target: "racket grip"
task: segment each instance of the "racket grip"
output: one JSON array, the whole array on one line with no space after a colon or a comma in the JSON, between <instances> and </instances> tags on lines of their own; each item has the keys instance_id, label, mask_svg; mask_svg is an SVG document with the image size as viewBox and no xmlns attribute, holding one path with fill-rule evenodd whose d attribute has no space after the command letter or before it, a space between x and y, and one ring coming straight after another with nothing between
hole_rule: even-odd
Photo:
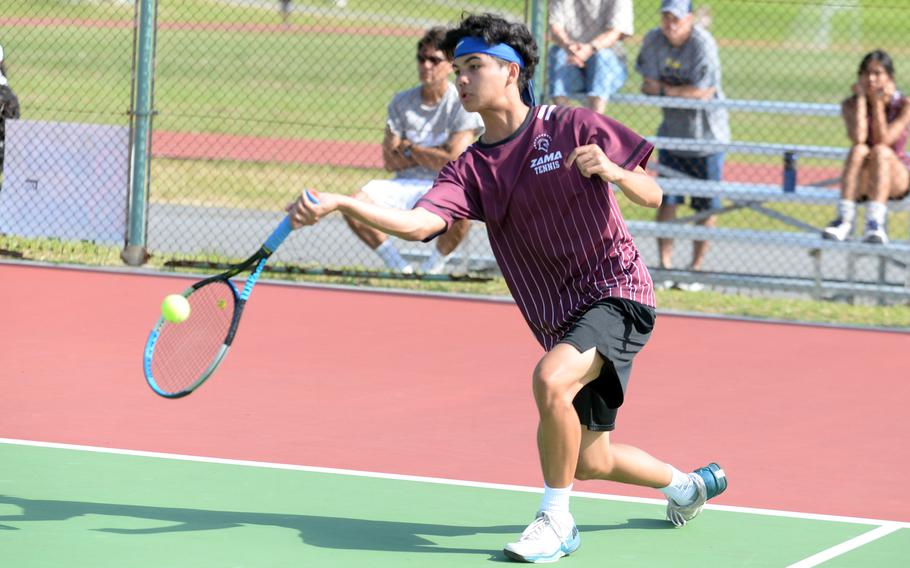
<instances>
[{"instance_id":1,"label":"racket grip","mask_svg":"<svg viewBox=\"0 0 910 568\"><path fill-rule=\"evenodd\" d=\"M263 247L270 252L274 252L292 232L293 228L289 217L285 217L278 226L268 238L264 244ZM310 202L317 205L319 202L310 192L309 190L305 190L305 194Z\"/></svg>"},{"instance_id":2,"label":"racket grip","mask_svg":"<svg viewBox=\"0 0 910 568\"><path fill-rule=\"evenodd\" d=\"M286 216L267 239L262 247L270 253L274 252L283 242L291 232L293 228L291 224L290 218Z\"/></svg>"}]
</instances>

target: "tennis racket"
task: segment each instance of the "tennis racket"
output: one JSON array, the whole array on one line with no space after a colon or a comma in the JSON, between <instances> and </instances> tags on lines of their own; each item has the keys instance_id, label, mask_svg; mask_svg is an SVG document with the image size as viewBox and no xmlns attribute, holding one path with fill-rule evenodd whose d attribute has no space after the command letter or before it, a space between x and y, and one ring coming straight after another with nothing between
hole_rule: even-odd
<instances>
[{"instance_id":1,"label":"tennis racket","mask_svg":"<svg viewBox=\"0 0 910 568\"><path fill-rule=\"evenodd\" d=\"M188 395L201 386L215 371L226 355L234 339L246 303L268 259L292 231L290 219L285 217L260 248L252 256L222 273L196 282L181 293L190 303L190 317L179 323L172 323L161 317L150 333L144 351L144 373L148 384L155 393L166 398L178 398ZM230 279L246 270L252 270L239 293ZM307 198L314 203L318 201L307 191Z\"/></svg>"}]
</instances>

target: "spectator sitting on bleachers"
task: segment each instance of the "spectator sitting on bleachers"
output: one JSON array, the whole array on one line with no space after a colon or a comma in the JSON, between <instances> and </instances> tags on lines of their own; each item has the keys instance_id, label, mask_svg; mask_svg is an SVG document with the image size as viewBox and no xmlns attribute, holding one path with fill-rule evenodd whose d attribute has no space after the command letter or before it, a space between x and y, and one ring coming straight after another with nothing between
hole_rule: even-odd
<instances>
[{"instance_id":1,"label":"spectator sitting on bleachers","mask_svg":"<svg viewBox=\"0 0 910 568\"><path fill-rule=\"evenodd\" d=\"M867 54L860 64L857 82L852 86L853 94L842 102L842 114L851 146L842 174L841 197L838 206L838 217L822 232L825 239L846 240L853 232L857 202L868 200L864 241L872 243L886 243L888 239L885 227L888 199L902 199L910 193L910 159L906 154L910 108L907 97L896 88L893 61L886 52L878 50Z\"/></svg>"},{"instance_id":2,"label":"spectator sitting on bleachers","mask_svg":"<svg viewBox=\"0 0 910 568\"><path fill-rule=\"evenodd\" d=\"M15 94L9 86L6 74L6 67L4 61L4 54L2 46L0 46L0 172L2 174L5 148L5 133L6 119L16 119L20 117L20 108L18 99Z\"/></svg>"},{"instance_id":3,"label":"spectator sitting on bleachers","mask_svg":"<svg viewBox=\"0 0 910 568\"><path fill-rule=\"evenodd\" d=\"M385 170L396 172L393 179L372 180L353 196L357 199L399 209L410 209L430 189L437 174L448 162L460 156L482 131L483 124L479 114L465 111L455 87L449 80L453 65L440 47L446 32L445 27L435 27L427 31L417 44L416 60L420 85L395 95L389 105L385 136L381 146ZM413 268L403 259L393 243L381 232L350 217L344 218L358 237L379 255L390 269L406 273L413 273ZM448 257L465 237L470 227L469 220L459 220L439 237L428 258L418 269L422 272L433 274L442 272Z\"/></svg>"},{"instance_id":4,"label":"spectator sitting on bleachers","mask_svg":"<svg viewBox=\"0 0 910 568\"><path fill-rule=\"evenodd\" d=\"M637 61L637 69L643 78L642 93L650 95L700 99L723 99L720 60L715 40L707 30L696 24L690 0L663 0L661 4L661 24L645 35ZM658 129L658 136L716 142L730 142L730 131L726 108L695 109L663 108L663 119ZM662 173L671 170L685 177L719 181L722 177L724 153L713 153L696 150L659 150L658 163ZM657 213L657 221L664 222L675 220L677 205L685 203L685 195L665 195ZM673 239L659 238L658 243L660 268L672 268ZM694 241L690 270L700 271L708 248L708 241ZM719 198L691 197L691 207L698 212L720 209ZM704 287L701 283L678 284L668 281L663 285L696 291ZM699 221L700 225L714 227L716 220L713 214Z\"/></svg>"},{"instance_id":5,"label":"spectator sitting on bleachers","mask_svg":"<svg viewBox=\"0 0 910 568\"><path fill-rule=\"evenodd\" d=\"M549 51L549 71L550 93L555 104L566 106L572 96L583 95L585 107L602 114L610 96L620 89L627 79L626 58L621 39L633 35L633 0L551 0L549 4L549 17L551 44Z\"/></svg>"}]
</instances>

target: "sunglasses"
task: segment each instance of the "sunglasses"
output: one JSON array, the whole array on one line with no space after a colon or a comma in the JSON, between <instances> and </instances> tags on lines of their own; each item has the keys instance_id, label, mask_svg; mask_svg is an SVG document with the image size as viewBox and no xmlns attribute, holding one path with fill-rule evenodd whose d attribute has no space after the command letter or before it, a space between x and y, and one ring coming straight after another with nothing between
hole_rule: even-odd
<instances>
[{"instance_id":1,"label":"sunglasses","mask_svg":"<svg viewBox=\"0 0 910 568\"><path fill-rule=\"evenodd\" d=\"M422 64L428 62L433 66L435 66L446 60L442 58L434 56L429 56L417 55L416 58L417 62Z\"/></svg>"}]
</instances>

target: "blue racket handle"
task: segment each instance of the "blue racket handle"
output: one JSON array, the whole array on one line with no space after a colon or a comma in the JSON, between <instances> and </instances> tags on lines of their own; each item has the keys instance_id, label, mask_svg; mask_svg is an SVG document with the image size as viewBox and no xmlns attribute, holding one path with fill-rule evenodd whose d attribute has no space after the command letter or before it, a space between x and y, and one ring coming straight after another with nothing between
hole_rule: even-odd
<instances>
[{"instance_id":1,"label":"blue racket handle","mask_svg":"<svg viewBox=\"0 0 910 568\"><path fill-rule=\"evenodd\" d=\"M285 217L269 237L268 237L263 246L266 249L270 252L274 252L283 242L289 235L293 229L289 217ZM305 190L305 194L311 203L318 204L318 200L307 190Z\"/></svg>"}]
</instances>

